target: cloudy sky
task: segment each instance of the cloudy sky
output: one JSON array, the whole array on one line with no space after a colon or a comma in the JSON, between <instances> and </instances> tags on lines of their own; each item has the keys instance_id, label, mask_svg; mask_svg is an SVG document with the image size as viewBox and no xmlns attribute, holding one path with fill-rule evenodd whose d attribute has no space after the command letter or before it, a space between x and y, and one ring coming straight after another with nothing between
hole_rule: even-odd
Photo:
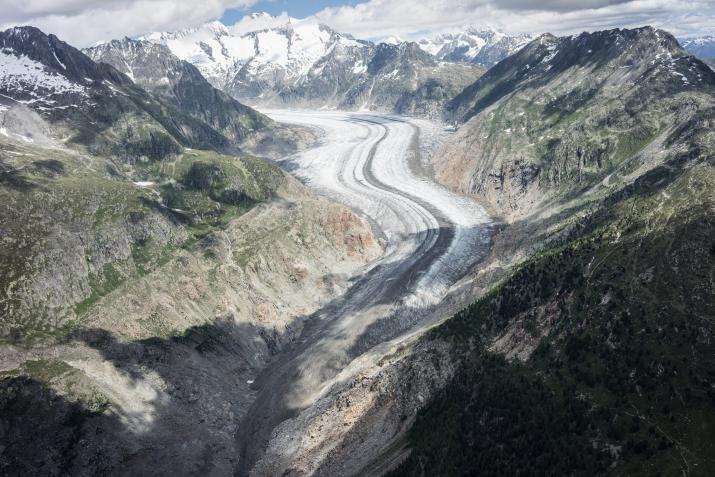
<instances>
[{"instance_id":1,"label":"cloudy sky","mask_svg":"<svg viewBox=\"0 0 715 477\"><path fill-rule=\"evenodd\" d=\"M87 46L102 40L127 36L137 36L154 31L174 30L217 19L229 25L239 21L241 17L255 11L267 11L275 15L284 12L295 18L314 18L340 31L350 33L360 38L378 39L396 35L409 40L446 31L454 31L467 24L516 32L568 34L617 27L629 27L649 24L670 30L677 36L688 37L715 34L715 0L405 0L203 0L199 2L187 0L1 0L0 24L3 28L15 25L34 25L77 46Z\"/></svg>"}]
</instances>

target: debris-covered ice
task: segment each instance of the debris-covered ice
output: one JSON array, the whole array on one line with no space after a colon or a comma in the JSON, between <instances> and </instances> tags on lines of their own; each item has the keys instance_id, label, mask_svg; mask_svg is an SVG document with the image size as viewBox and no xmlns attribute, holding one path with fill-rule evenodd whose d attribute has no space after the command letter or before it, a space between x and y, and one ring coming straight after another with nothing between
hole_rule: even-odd
<instances>
[{"instance_id":1,"label":"debris-covered ice","mask_svg":"<svg viewBox=\"0 0 715 477\"><path fill-rule=\"evenodd\" d=\"M389 264L417 258L414 254L427 253L442 233L453 236L447 248L428 260L428 265L414 278L415 284L405 302L413 306L433 304L441 299L452 284L465 274L487 248L489 219L483 208L470 199L459 195L414 172L411 162L415 154L426 154L440 140L435 136L444 135L444 128L425 121L376 114L326 111L266 111L275 120L320 128L323 133L321 142L317 147L288 158L296 175L318 191L361 211L380 227L389 243L382 263Z\"/></svg>"}]
</instances>

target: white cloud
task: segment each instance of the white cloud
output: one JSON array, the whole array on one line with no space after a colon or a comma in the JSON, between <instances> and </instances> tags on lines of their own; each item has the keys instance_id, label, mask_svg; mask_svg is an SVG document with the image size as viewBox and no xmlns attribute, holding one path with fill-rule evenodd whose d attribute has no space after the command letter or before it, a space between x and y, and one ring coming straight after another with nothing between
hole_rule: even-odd
<instances>
[{"instance_id":1,"label":"white cloud","mask_svg":"<svg viewBox=\"0 0 715 477\"><path fill-rule=\"evenodd\" d=\"M158 30L173 30L192 26L220 17L227 8L244 8L254 4L257 0L203 0L199 1L173 0L106 0L102 1L80 0L3 0L2 15L3 28L19 25L33 25L48 33L53 33L63 40L78 47L88 46L98 41L127 36L135 36Z\"/></svg>"},{"instance_id":2,"label":"white cloud","mask_svg":"<svg viewBox=\"0 0 715 477\"><path fill-rule=\"evenodd\" d=\"M631 27L649 24L669 30L678 36L693 36L715 33L715 0L529 0L366 0L358 5L326 8L309 19L327 24L339 31L352 34L358 38L381 39L396 35L406 39L414 39L446 31L454 31L465 25L493 27L509 32L570 34L619 27ZM137 36L156 31L167 31L190 27L221 16L228 8L248 8L258 0L37 0L2 0L2 28L27 24L36 26L76 46L88 46L98 41L127 36ZM260 18L245 18L232 27L235 33L272 25L275 20ZM284 14L276 21L283 25L288 17Z\"/></svg>"},{"instance_id":3,"label":"white cloud","mask_svg":"<svg viewBox=\"0 0 715 477\"><path fill-rule=\"evenodd\" d=\"M393 35L399 35L411 39L438 32L455 30L466 24L487 27L491 26L509 32L539 33L548 31L557 34L568 34L620 27L631 27L649 24L667 29L678 35L692 35L710 33L715 29L715 0L586 0L582 1L548 0L537 2L529 0L424 0L420 2L406 2L398 0L370 0L357 5L327 8L315 15L321 21L340 31L348 32L360 37L378 39Z\"/></svg>"}]
</instances>

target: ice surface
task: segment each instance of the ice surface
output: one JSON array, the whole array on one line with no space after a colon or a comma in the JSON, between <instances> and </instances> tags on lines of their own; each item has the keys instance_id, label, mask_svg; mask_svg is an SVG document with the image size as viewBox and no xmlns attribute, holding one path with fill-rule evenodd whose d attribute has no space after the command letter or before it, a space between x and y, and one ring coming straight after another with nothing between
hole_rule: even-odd
<instances>
[{"instance_id":1,"label":"ice surface","mask_svg":"<svg viewBox=\"0 0 715 477\"><path fill-rule=\"evenodd\" d=\"M445 134L443 126L426 121L379 115L329 111L298 111L273 110L265 112L275 120L316 127L324 133L318 147L288 158L297 168L294 173L316 190L361 211L380 227L389 242L383 261L387 263L402 261L415 254L425 240L436 242L436 234L427 234L429 230L452 229L454 237L447 251L432 264L418 279L412 295L406 301L413 306L423 306L436 303L445 295L451 285L465 274L486 247L490 220L483 208L470 199L454 193L413 171L414 153L431 151ZM417 136L419 140L417 151L412 147Z\"/></svg>"}]
</instances>

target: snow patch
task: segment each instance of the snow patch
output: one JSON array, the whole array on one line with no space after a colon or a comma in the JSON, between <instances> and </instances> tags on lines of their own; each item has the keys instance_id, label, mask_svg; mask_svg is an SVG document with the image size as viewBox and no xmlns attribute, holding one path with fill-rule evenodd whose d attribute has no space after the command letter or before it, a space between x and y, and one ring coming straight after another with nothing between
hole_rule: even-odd
<instances>
[{"instance_id":1,"label":"snow patch","mask_svg":"<svg viewBox=\"0 0 715 477\"><path fill-rule=\"evenodd\" d=\"M359 61L353 66L352 71L355 74L361 74L366 72L367 70L367 66L363 61Z\"/></svg>"},{"instance_id":2,"label":"snow patch","mask_svg":"<svg viewBox=\"0 0 715 477\"><path fill-rule=\"evenodd\" d=\"M67 69L65 65L61 62L57 56L55 51L53 47L50 44L50 50L51 50L54 57L54 58L61 67L65 70Z\"/></svg>"},{"instance_id":3,"label":"snow patch","mask_svg":"<svg viewBox=\"0 0 715 477\"><path fill-rule=\"evenodd\" d=\"M52 94L73 93L86 95L86 89L81 85L72 82L62 75L49 71L43 64L33 60L24 55L16 55L8 49L1 49L0 54L0 89L8 91L18 90L31 95L38 99L48 99L41 94L45 92Z\"/></svg>"}]
</instances>

